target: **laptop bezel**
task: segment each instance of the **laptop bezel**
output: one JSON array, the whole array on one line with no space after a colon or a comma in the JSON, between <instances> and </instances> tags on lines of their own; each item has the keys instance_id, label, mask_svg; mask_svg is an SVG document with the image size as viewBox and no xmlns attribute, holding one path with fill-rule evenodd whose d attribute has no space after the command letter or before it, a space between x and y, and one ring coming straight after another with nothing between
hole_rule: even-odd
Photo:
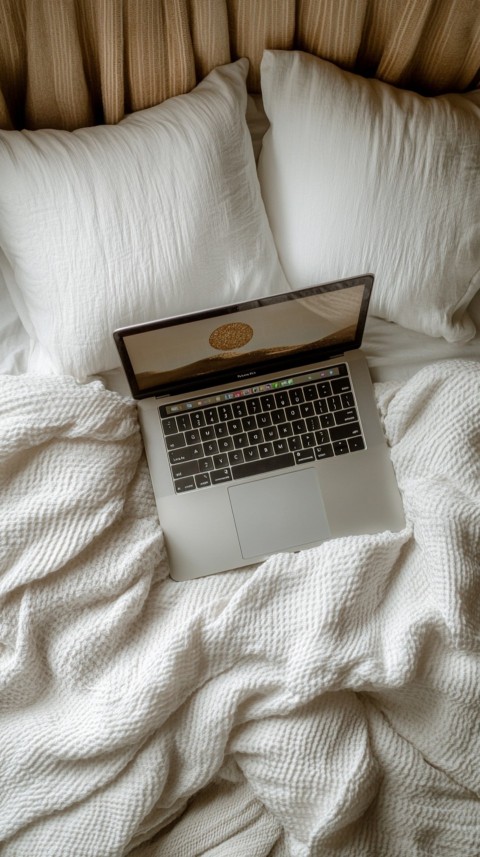
<instances>
[{"instance_id":1,"label":"laptop bezel","mask_svg":"<svg viewBox=\"0 0 480 857\"><path fill-rule=\"evenodd\" d=\"M245 365L239 369L234 367L188 379L183 382L174 382L142 389L138 387L134 370L124 341L126 337L200 320L229 315L280 302L307 298L312 295L362 285L364 289L355 336L351 340L311 351L265 361L253 363L248 368L248 377L254 377L272 372L289 371L302 366L314 365L360 347L363 336L374 278L372 274L341 279L309 287L200 311L165 318L143 323L121 327L114 331L113 335L133 398L137 400L154 397L158 398L186 394L202 388L215 387L245 379Z\"/></svg>"}]
</instances>

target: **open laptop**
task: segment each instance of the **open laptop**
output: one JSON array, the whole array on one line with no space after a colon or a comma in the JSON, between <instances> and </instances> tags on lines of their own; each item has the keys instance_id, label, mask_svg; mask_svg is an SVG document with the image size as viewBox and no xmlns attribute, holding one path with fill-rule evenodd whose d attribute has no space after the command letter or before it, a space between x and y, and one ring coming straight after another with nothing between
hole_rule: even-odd
<instances>
[{"instance_id":1,"label":"open laptop","mask_svg":"<svg viewBox=\"0 0 480 857\"><path fill-rule=\"evenodd\" d=\"M254 563L274 553L312 547L332 537L401 529L404 525L403 508L377 410L366 361L360 349L374 276L365 275L265 298L123 328L113 332L133 397L138 400L139 417L160 520L164 531L172 578L186 580Z\"/></svg>"}]
</instances>

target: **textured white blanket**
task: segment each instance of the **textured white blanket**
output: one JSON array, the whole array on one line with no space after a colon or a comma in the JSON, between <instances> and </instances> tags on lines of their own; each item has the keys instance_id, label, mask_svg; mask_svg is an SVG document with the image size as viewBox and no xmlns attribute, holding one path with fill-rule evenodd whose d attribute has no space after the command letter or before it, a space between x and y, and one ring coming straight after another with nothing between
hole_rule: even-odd
<instances>
[{"instance_id":1,"label":"textured white blanket","mask_svg":"<svg viewBox=\"0 0 480 857\"><path fill-rule=\"evenodd\" d=\"M472 857L480 852L480 366L454 360L429 367L404 384L378 386L377 395L409 521L403 533L340 539L300 554L273 557L261 566L184 583L170 581L133 406L96 382L82 387L69 378L3 377L0 382L0 853L6 857L192 857L258 857L290 855L409 857L422 854Z\"/></svg>"}]
</instances>

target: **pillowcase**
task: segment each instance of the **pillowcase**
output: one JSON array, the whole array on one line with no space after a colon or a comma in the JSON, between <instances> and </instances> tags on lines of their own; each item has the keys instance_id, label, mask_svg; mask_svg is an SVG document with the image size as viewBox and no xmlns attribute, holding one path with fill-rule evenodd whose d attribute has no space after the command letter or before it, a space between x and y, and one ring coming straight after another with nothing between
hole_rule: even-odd
<instances>
[{"instance_id":1,"label":"pillowcase","mask_svg":"<svg viewBox=\"0 0 480 857\"><path fill-rule=\"evenodd\" d=\"M31 346L31 341L25 329L13 304L0 270L0 374L21 374L27 372Z\"/></svg>"},{"instance_id":2,"label":"pillowcase","mask_svg":"<svg viewBox=\"0 0 480 857\"><path fill-rule=\"evenodd\" d=\"M480 286L480 94L448 95L427 98L340 70L337 66L301 52L266 51L260 68L264 104L271 126L264 138L258 169L262 193L284 272L293 288L363 273L375 274L370 312L411 329L453 341L468 340L476 331L465 309Z\"/></svg>"},{"instance_id":3,"label":"pillowcase","mask_svg":"<svg viewBox=\"0 0 480 857\"><path fill-rule=\"evenodd\" d=\"M79 378L116 367L120 364L111 333L117 327L287 290L260 194L250 135L245 122L247 59L214 70L193 91L127 117L115 126L98 126L72 131L0 131L0 243L6 258L0 266L24 325L47 351L56 370Z\"/></svg>"}]
</instances>

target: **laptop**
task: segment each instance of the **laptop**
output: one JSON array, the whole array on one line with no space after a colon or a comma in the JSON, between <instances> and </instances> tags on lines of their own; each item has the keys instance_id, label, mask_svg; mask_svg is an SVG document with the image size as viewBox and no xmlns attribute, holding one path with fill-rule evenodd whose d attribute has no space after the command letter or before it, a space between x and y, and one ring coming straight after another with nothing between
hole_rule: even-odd
<instances>
[{"instance_id":1,"label":"laptop","mask_svg":"<svg viewBox=\"0 0 480 857\"><path fill-rule=\"evenodd\" d=\"M402 503L377 410L366 360L360 349L374 276L365 275L212 309L118 329L113 334L133 397L138 401L139 418L160 521L163 528L172 579L182 581L253 564L277 552L296 552L339 536L401 530L405 524Z\"/></svg>"}]
</instances>

